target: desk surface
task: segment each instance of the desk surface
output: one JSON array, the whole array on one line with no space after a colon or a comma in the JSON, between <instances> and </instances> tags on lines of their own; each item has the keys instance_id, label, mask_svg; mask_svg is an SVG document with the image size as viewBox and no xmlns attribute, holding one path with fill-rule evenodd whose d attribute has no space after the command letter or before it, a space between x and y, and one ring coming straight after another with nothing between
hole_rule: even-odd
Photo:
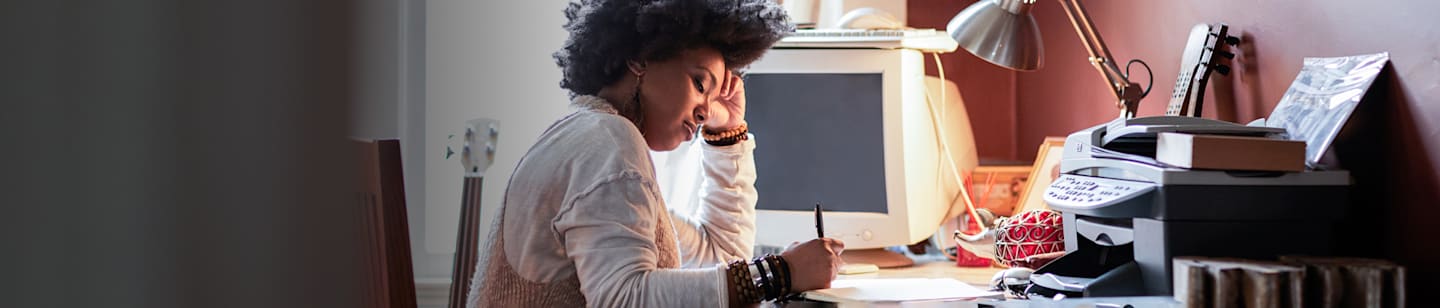
<instances>
[{"instance_id":1,"label":"desk surface","mask_svg":"<svg viewBox=\"0 0 1440 308\"><path fill-rule=\"evenodd\" d=\"M953 278L982 289L988 289L992 277L1004 268L996 267L957 267L954 262L940 255L923 255L921 256L910 256L917 261L915 265L903 268L883 269L877 272L849 275L839 275L836 279L893 278Z\"/></svg>"},{"instance_id":2,"label":"desk surface","mask_svg":"<svg viewBox=\"0 0 1440 308\"><path fill-rule=\"evenodd\" d=\"M1122 306L1129 303L1137 307L1184 307L1170 296L1151 296L1146 297L1086 298L1076 298L1054 301L1047 299L1023 300L1001 300L997 299L893 303L843 304L803 301L779 304L767 303L761 307L807 308L812 307L969 307L991 307L1014 308L1028 307L1039 308L1065 308ZM903 268L885 269L872 273L849 275L840 275L836 279L895 278L953 278L982 289L989 289L990 278L1004 268L996 267L957 267L953 262L940 255L925 255L921 256L909 255L917 263L913 266Z\"/></svg>"}]
</instances>

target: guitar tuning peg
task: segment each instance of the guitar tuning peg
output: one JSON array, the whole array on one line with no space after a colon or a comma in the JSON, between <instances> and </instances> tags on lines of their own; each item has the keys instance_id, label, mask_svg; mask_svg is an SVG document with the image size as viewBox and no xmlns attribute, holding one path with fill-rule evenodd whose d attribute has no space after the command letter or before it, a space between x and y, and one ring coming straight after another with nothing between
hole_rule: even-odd
<instances>
[{"instance_id":1,"label":"guitar tuning peg","mask_svg":"<svg viewBox=\"0 0 1440 308\"><path fill-rule=\"evenodd\" d=\"M1241 41L1239 37L1231 36L1227 35L1224 40L1226 44L1233 46L1238 45Z\"/></svg>"},{"instance_id":2,"label":"guitar tuning peg","mask_svg":"<svg viewBox=\"0 0 1440 308\"><path fill-rule=\"evenodd\" d=\"M1230 66L1224 65L1216 65L1215 67L1214 65L1214 70L1222 75L1226 75L1227 77L1231 70Z\"/></svg>"},{"instance_id":3,"label":"guitar tuning peg","mask_svg":"<svg viewBox=\"0 0 1440 308\"><path fill-rule=\"evenodd\" d=\"M1230 52L1219 50L1214 50L1214 54L1229 59L1233 60L1235 56L1235 54Z\"/></svg>"}]
</instances>

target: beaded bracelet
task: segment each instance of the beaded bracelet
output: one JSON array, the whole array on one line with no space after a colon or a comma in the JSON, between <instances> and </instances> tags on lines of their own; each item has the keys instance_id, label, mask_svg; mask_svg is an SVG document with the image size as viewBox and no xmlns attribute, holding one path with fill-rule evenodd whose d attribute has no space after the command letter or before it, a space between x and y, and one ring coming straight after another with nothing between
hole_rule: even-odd
<instances>
[{"instance_id":1,"label":"beaded bracelet","mask_svg":"<svg viewBox=\"0 0 1440 308\"><path fill-rule=\"evenodd\" d=\"M714 146L725 146L732 145L741 141L748 140L748 125L742 124L735 128L720 132L702 131L703 138L707 144Z\"/></svg>"},{"instance_id":2,"label":"beaded bracelet","mask_svg":"<svg viewBox=\"0 0 1440 308\"><path fill-rule=\"evenodd\" d=\"M760 303L760 297L759 291L753 281L747 263L743 260L734 260L728 264L726 271L731 285L736 291L739 300L744 303Z\"/></svg>"},{"instance_id":3,"label":"beaded bracelet","mask_svg":"<svg viewBox=\"0 0 1440 308\"><path fill-rule=\"evenodd\" d=\"M742 124L732 129L719 132L713 132L706 130L702 131L703 136L707 140L715 140L733 137L739 135L746 133L748 130L748 124Z\"/></svg>"},{"instance_id":4,"label":"beaded bracelet","mask_svg":"<svg viewBox=\"0 0 1440 308\"><path fill-rule=\"evenodd\" d=\"M706 143L712 146L728 146L736 144L742 141L748 140L748 134L742 134L734 137L715 140L705 140Z\"/></svg>"}]
</instances>

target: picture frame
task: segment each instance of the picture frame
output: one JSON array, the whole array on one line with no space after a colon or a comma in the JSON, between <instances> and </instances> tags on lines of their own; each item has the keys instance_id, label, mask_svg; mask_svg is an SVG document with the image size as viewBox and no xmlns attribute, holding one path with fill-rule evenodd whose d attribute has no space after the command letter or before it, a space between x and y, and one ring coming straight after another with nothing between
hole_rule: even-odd
<instances>
[{"instance_id":1,"label":"picture frame","mask_svg":"<svg viewBox=\"0 0 1440 308\"><path fill-rule=\"evenodd\" d=\"M1041 210L1049 208L1043 199L1043 193L1059 174L1059 163L1063 153L1065 137L1046 137L1039 147L1025 187L1021 194L1014 213L1018 214L1030 210Z\"/></svg>"},{"instance_id":2,"label":"picture frame","mask_svg":"<svg viewBox=\"0 0 1440 308\"><path fill-rule=\"evenodd\" d=\"M1032 165L1014 165L992 166L981 165L977 167L972 173L969 189L975 200L975 207L986 209L999 216L1010 216L1014 213L1021 195L1032 169Z\"/></svg>"}]
</instances>

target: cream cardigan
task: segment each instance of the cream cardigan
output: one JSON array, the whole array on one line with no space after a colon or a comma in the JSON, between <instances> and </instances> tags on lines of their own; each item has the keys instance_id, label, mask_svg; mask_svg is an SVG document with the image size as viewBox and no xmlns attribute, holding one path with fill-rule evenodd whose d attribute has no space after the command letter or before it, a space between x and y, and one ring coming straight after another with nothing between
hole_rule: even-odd
<instances>
[{"instance_id":1,"label":"cream cardigan","mask_svg":"<svg viewBox=\"0 0 1440 308\"><path fill-rule=\"evenodd\" d=\"M687 307L728 306L723 262L750 258L754 239L755 176L752 140L725 147L709 146L698 140L683 144L676 152L651 154L638 130L602 99L593 96L579 96L571 103L577 110L549 127L521 160L510 180L501 211L492 227L469 293L467 307L573 306L610 307ZM653 158L661 162L659 183ZM667 201L683 208L667 209Z\"/></svg>"}]
</instances>

